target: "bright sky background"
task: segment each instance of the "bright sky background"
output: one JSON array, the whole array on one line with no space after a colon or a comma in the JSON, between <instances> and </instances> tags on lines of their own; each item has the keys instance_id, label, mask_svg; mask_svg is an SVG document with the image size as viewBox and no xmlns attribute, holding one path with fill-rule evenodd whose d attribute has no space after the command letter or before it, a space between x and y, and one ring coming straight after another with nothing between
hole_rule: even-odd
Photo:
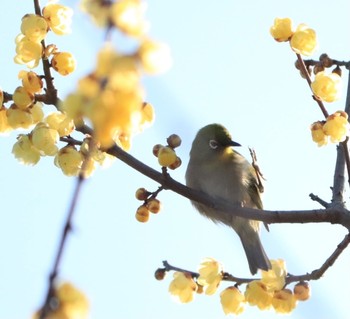
<instances>
[{"instance_id":1,"label":"bright sky background","mask_svg":"<svg viewBox=\"0 0 350 319\"><path fill-rule=\"evenodd\" d=\"M248 156L247 146L255 148L263 172L267 179L264 206L270 210L312 209L320 206L307 197L311 191L325 200L330 201L336 146L318 148L310 139L309 124L323 118L305 82L294 68L295 56L286 43L279 44L270 37L269 30L275 17L291 17L296 24L306 23L317 31L320 47L314 58L326 51L331 57L343 60L349 59L350 46L349 35L349 1L343 0L330 2L314 0L218 1L181 0L175 1L149 0L147 16L151 23L151 36L170 44L174 61L174 67L165 75L144 79L148 99L156 108L157 119L153 126L134 139L131 154L153 167L158 168L157 160L152 154L152 145L165 142L167 136L177 132L184 142L178 151L184 165L170 174L183 183L191 143L197 130L208 123L219 122L231 131L234 139L244 145L239 151ZM200 318L205 319L224 318L218 293L214 296L198 295L191 304L175 303L167 292L172 273L162 283L153 279L153 272L165 261L195 271L203 258L209 256L222 262L226 270L237 276L250 276L241 243L231 229L214 224L200 216L187 200L169 191L162 192L159 197L163 204L163 211L145 224L137 223L133 214L140 203L133 196L139 186L155 191L158 185L117 160L110 169L97 171L84 187L74 220L74 233L69 239L60 274L60 279L71 281L88 295L91 303L91 318L115 319ZM0 255L0 319L27 319L42 304L50 271L75 180L64 176L53 164L53 158L43 158L36 167L25 167L14 160L11 150L18 132L0 138L0 188L1 192ZM284 258L289 271L294 274L302 274L318 268L337 246L347 232L340 226L318 225L272 225L269 233L262 231L262 241L270 258ZM350 254L348 249L321 280L311 283L312 298L299 306L289 317L295 319L347 318L349 311L350 278L349 274ZM62 39L51 34L47 43L57 43L61 50L71 51L79 61L76 74L66 78L54 76L61 98L74 89L76 80L91 70L96 52L102 45L103 33L95 28L83 14L77 12L74 17L73 34ZM3 1L1 13L0 86L10 93L18 86L17 73L22 67L13 63L15 37L19 32L20 18L33 10L32 1ZM280 318L273 311L261 312L250 306L240 318ZM344 96L339 102L328 106L330 113L344 107ZM63 1L77 10L79 1ZM347 77L344 71L344 88Z\"/></svg>"}]
</instances>

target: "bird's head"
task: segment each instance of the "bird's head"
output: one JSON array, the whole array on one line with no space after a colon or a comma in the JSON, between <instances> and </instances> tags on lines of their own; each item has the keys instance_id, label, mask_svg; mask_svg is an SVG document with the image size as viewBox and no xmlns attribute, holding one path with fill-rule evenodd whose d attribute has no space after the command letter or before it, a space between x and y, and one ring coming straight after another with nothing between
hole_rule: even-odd
<instances>
[{"instance_id":1,"label":"bird's head","mask_svg":"<svg viewBox=\"0 0 350 319\"><path fill-rule=\"evenodd\" d=\"M210 124L200 129L197 134L193 142L191 151L190 155L193 157L208 159L219 155L224 153L233 146L242 146L238 143L233 141L230 134L226 128L219 124Z\"/></svg>"}]
</instances>

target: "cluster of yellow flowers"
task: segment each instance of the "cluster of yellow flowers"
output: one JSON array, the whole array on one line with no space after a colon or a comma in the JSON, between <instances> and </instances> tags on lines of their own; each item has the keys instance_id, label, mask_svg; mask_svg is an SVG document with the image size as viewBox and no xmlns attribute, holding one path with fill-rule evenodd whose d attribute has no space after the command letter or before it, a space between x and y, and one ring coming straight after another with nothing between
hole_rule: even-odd
<instances>
[{"instance_id":1,"label":"cluster of yellow flowers","mask_svg":"<svg viewBox=\"0 0 350 319\"><path fill-rule=\"evenodd\" d=\"M322 146L328 144L329 139L333 143L343 142L349 134L349 128L350 128L348 120L348 115L343 111L338 111L328 116L327 121L320 121L314 122L311 126L311 132L313 141L319 145L317 146Z\"/></svg>"},{"instance_id":2,"label":"cluster of yellow flowers","mask_svg":"<svg viewBox=\"0 0 350 319\"><path fill-rule=\"evenodd\" d=\"M42 58L49 59L52 55L51 65L56 71L62 75L66 75L71 73L74 71L76 64L75 60L71 53L67 52L59 52L57 48L53 45L46 47L41 43L46 37L50 30L59 35L63 35L70 32L71 19L73 12L71 8L55 3L50 3L42 9L42 15L30 14L26 14L22 19L21 28L21 32L16 38L16 55L14 59L16 63L25 65L30 68L37 67Z\"/></svg>"},{"instance_id":3,"label":"cluster of yellow flowers","mask_svg":"<svg viewBox=\"0 0 350 319\"><path fill-rule=\"evenodd\" d=\"M307 56L309 56L313 54L317 48L317 41L316 32L304 24L299 24L296 29L293 28L293 24L291 18L276 18L274 21L274 25L270 28L270 32L274 39L279 42L285 42L289 41L291 47L294 52Z\"/></svg>"},{"instance_id":4,"label":"cluster of yellow flowers","mask_svg":"<svg viewBox=\"0 0 350 319\"><path fill-rule=\"evenodd\" d=\"M152 123L154 116L153 107L148 103L144 103L144 96L140 81L142 73L161 73L170 67L171 61L169 48L164 44L152 40L147 37L146 33L143 3L138 0L121 0L116 2L108 1L83 1L83 7L99 21L105 22L100 24L109 27L114 26L126 35L136 39L135 52L124 54L117 51L109 42L102 48L98 55L95 69L79 81L77 90L68 96L61 106L61 110L67 113L75 122L78 127L86 117L92 124L94 131L94 137L100 144L102 148L110 148L115 142L127 151L130 147L132 136L139 132Z\"/></svg>"},{"instance_id":5,"label":"cluster of yellow flowers","mask_svg":"<svg viewBox=\"0 0 350 319\"><path fill-rule=\"evenodd\" d=\"M89 304L87 297L79 290L69 282L64 282L55 289L54 296L56 298L57 306L49 315L47 318L76 318L83 319L88 318ZM40 310L33 315L33 319L38 319L40 316Z\"/></svg>"},{"instance_id":6,"label":"cluster of yellow flowers","mask_svg":"<svg viewBox=\"0 0 350 319\"><path fill-rule=\"evenodd\" d=\"M311 82L310 86L316 99L326 102L334 102L340 98L342 88L341 73L339 66L337 66L330 72L325 71L334 65L334 61L326 54L322 54L317 62L313 67L313 73L310 65L306 66L311 77L314 73L314 78ZM270 28L270 32L276 41L281 42L289 41L292 49L297 53L304 55L311 55L317 49L317 40L315 31L309 28L304 24L299 25L294 31L292 24L292 20L288 18L275 18L274 25ZM312 139L320 146L327 145L329 140L333 143L338 143L344 141L349 133L348 115L342 111L338 111L329 116L325 121L320 121L314 122L311 126ZM300 71L304 77L299 60L295 65Z\"/></svg>"},{"instance_id":7,"label":"cluster of yellow flowers","mask_svg":"<svg viewBox=\"0 0 350 319\"><path fill-rule=\"evenodd\" d=\"M220 298L222 307L225 314L239 314L243 312L247 303L252 306L256 306L261 310L265 310L273 308L277 313L291 313L295 308L298 301L306 301L310 296L310 288L306 282L301 282L295 285L293 291L284 287L286 284L285 280L287 271L283 260L271 260L272 269L268 271L261 271L262 277L260 280L255 280L248 283L244 294L239 290L238 285L228 287L220 293ZM200 293L204 290L207 295L211 295L215 293L224 277L223 266L212 258L207 258L201 264L199 270L199 277L196 279L191 273L175 272L174 277L169 286L169 292L182 303L187 303L193 300L195 293ZM163 275L157 279L163 279Z\"/></svg>"}]
</instances>

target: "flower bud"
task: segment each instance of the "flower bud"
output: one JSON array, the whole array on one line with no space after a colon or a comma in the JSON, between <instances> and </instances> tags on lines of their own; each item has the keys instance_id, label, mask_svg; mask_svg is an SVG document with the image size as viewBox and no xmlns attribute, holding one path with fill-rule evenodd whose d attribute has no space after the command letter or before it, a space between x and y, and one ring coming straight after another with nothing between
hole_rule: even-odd
<instances>
[{"instance_id":1,"label":"flower bud","mask_svg":"<svg viewBox=\"0 0 350 319\"><path fill-rule=\"evenodd\" d=\"M304 301L309 299L311 294L311 290L309 284L306 282L300 282L294 286L294 295L296 299L300 301Z\"/></svg>"},{"instance_id":2,"label":"flower bud","mask_svg":"<svg viewBox=\"0 0 350 319\"><path fill-rule=\"evenodd\" d=\"M163 280L165 278L166 274L166 269L164 268L159 268L156 270L154 275L157 280Z\"/></svg>"},{"instance_id":3,"label":"flower bud","mask_svg":"<svg viewBox=\"0 0 350 319\"><path fill-rule=\"evenodd\" d=\"M182 141L181 142L181 138L176 134L174 134L170 135L167 139L167 141L168 145L172 148L175 148L180 146Z\"/></svg>"}]
</instances>

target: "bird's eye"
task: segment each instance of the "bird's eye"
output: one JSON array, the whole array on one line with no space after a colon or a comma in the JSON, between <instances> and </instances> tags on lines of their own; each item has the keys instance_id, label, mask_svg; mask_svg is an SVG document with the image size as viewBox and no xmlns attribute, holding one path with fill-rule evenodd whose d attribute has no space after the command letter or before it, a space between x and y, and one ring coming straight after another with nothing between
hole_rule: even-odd
<instances>
[{"instance_id":1,"label":"bird's eye","mask_svg":"<svg viewBox=\"0 0 350 319\"><path fill-rule=\"evenodd\" d=\"M218 147L218 142L215 140L210 140L209 143L210 148L215 149Z\"/></svg>"}]
</instances>

